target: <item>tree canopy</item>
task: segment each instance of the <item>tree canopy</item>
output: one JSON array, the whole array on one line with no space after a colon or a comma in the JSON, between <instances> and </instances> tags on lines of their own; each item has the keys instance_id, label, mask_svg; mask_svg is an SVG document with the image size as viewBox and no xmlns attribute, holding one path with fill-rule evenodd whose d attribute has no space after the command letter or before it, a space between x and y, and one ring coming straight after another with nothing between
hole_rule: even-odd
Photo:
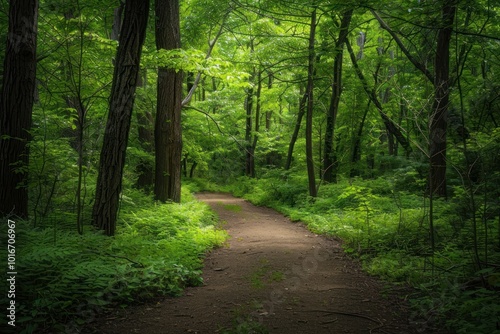
<instances>
[{"instance_id":1,"label":"tree canopy","mask_svg":"<svg viewBox=\"0 0 500 334\"><path fill-rule=\"evenodd\" d=\"M0 48L2 62L0 106L0 155L1 159L0 214L28 220L33 228L47 228L62 215L79 234L96 229L112 235L121 228L120 205L128 203L127 191L139 191L153 201L180 203L182 183L214 184L252 189L265 179L269 201L279 199L293 207L316 208L341 186L345 193L336 197L336 202L351 196L366 214L366 222L379 208L372 208L373 198L365 183L387 180L392 187L385 195L397 202L408 193L422 198L424 213L407 239L424 238L428 247L423 253L434 256L450 248L465 249L472 254L471 271L479 272L485 289L496 290L498 285L484 283L491 277L498 279L500 236L500 156L500 80L500 5L487 0L394 1L390 2L319 0L298 1L208 0L150 1L101 1L25 0L0 3L0 36L5 42ZM442 244L444 230L460 240ZM376 253L369 241L366 252ZM335 210L325 205L325 213Z\"/></svg>"}]
</instances>

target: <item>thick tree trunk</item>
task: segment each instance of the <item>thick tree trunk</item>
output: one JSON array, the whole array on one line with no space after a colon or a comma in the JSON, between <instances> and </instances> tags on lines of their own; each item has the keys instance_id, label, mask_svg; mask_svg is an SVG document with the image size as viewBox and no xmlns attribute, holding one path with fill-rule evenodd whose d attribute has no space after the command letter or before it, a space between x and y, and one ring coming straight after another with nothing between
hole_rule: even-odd
<instances>
[{"instance_id":1,"label":"thick tree trunk","mask_svg":"<svg viewBox=\"0 0 500 334\"><path fill-rule=\"evenodd\" d=\"M153 117L148 110L136 112L136 115L138 127L138 137L141 149L148 153L154 154L154 137L152 128L154 123ZM149 192L152 190L154 182L154 170L152 162L148 159L140 158L136 170L138 177L136 184L137 188ZM118 40L122 24L122 18L125 3L121 2L120 3L119 7L115 8L114 12L111 36L111 40ZM137 83L137 87L145 87L147 80L147 73L144 69L139 72Z\"/></svg>"},{"instance_id":2,"label":"thick tree trunk","mask_svg":"<svg viewBox=\"0 0 500 334\"><path fill-rule=\"evenodd\" d=\"M96 189L96 196L92 214L93 224L98 228L106 231L106 235L113 235L115 231L119 200L122 184L123 169L125 164L125 156L128 140L132 110L133 110L135 92L140 68L140 58L146 30L149 11L149 0L127 0L125 6L124 20L120 35L110 99L110 108L101 152L98 179Z\"/></svg>"},{"instance_id":3,"label":"thick tree trunk","mask_svg":"<svg viewBox=\"0 0 500 334\"><path fill-rule=\"evenodd\" d=\"M315 43L316 19L316 6L311 15L310 31L308 51L309 51L308 64L308 82L306 90L307 99L306 116L306 154L308 178L308 184L309 194L312 198L317 196L316 182L315 178L313 153L312 130L314 100L313 98L314 82L314 71L315 49L314 45Z\"/></svg>"},{"instance_id":4,"label":"thick tree trunk","mask_svg":"<svg viewBox=\"0 0 500 334\"><path fill-rule=\"evenodd\" d=\"M9 11L9 26L3 72L3 83L0 98L0 214L12 214L24 218L28 218L28 200L27 173L29 158L28 142L30 138L29 132L31 128L34 99L36 72L37 25L38 19L38 0L19 0L10 2Z\"/></svg>"},{"instance_id":5,"label":"thick tree trunk","mask_svg":"<svg viewBox=\"0 0 500 334\"><path fill-rule=\"evenodd\" d=\"M339 104L342 91L342 74L343 52L345 41L347 40L348 30L352 16L353 11L352 9L345 12L342 17L341 22L339 36L336 42L335 49L335 55L333 69L334 76L332 86L332 92L329 109L327 114L325 136L323 161L322 176L323 181L330 182L336 182L336 176L338 167L338 163L334 151L333 142L335 125L338 112Z\"/></svg>"},{"instance_id":6,"label":"thick tree trunk","mask_svg":"<svg viewBox=\"0 0 500 334\"><path fill-rule=\"evenodd\" d=\"M155 184L154 191L156 199L163 202L167 201L180 202L181 196L181 176L182 142L181 120L182 84L183 76L181 71L175 71L174 69L160 68L158 72L157 95L157 110L155 128ZM180 48L180 33L179 0L156 0L155 8L156 12L156 43L157 49L164 49L168 50Z\"/></svg>"},{"instance_id":7,"label":"thick tree trunk","mask_svg":"<svg viewBox=\"0 0 500 334\"><path fill-rule=\"evenodd\" d=\"M449 102L449 80L450 82L449 58L450 54L449 49L456 9L456 0L445 0L442 9L442 18L443 26L439 30L436 50L435 65L435 74L434 78L435 96L431 115L430 116L430 144L429 148L430 160L430 191L434 196L447 197L446 180L446 171L447 117Z\"/></svg>"}]
</instances>

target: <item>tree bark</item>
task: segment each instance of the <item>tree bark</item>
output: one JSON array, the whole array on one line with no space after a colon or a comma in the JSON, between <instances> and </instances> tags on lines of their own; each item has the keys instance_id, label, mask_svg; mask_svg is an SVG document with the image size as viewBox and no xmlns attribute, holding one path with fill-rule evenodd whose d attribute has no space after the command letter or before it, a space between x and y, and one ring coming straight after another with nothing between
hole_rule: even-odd
<instances>
[{"instance_id":1,"label":"tree bark","mask_svg":"<svg viewBox=\"0 0 500 334\"><path fill-rule=\"evenodd\" d=\"M36 83L36 69L37 61L36 56L37 42L38 0L18 0L10 1L9 12L9 25L3 71L3 83L0 98L0 214L11 214L24 218L28 218L28 190L27 185L29 158L29 152L28 143L30 139L30 132L32 121L32 113Z\"/></svg>"},{"instance_id":2,"label":"tree bark","mask_svg":"<svg viewBox=\"0 0 500 334\"><path fill-rule=\"evenodd\" d=\"M338 165L337 159L334 152L333 142L335 125L338 112L339 104L342 91L342 74L343 52L345 41L347 40L348 30L352 16L353 10L351 9L344 12L341 20L339 36L335 45L335 53L333 69L333 75L332 92L329 109L327 113L323 159L322 178L324 182L336 182Z\"/></svg>"},{"instance_id":3,"label":"tree bark","mask_svg":"<svg viewBox=\"0 0 500 334\"><path fill-rule=\"evenodd\" d=\"M195 161L194 160L191 166L189 174L189 178L193 178L194 176L194 172L198 163Z\"/></svg>"},{"instance_id":4,"label":"tree bark","mask_svg":"<svg viewBox=\"0 0 500 334\"><path fill-rule=\"evenodd\" d=\"M308 78L306 92L307 97L306 118L306 154L308 178L308 186L309 194L312 198L317 196L316 182L315 178L313 152L312 133L313 112L314 102L313 96L314 84L314 74L315 46L314 48L315 40L315 34L317 22L316 21L316 16L317 8L314 6L311 16L310 30L308 52L309 50L308 63Z\"/></svg>"},{"instance_id":5,"label":"tree bark","mask_svg":"<svg viewBox=\"0 0 500 334\"><path fill-rule=\"evenodd\" d=\"M361 140L363 132L364 126L368 112L370 108L371 101L369 98L369 100L364 113L356 135L354 142L351 160L352 166L350 172L350 177L354 177L359 175L359 170L356 165L360 161L361 157Z\"/></svg>"},{"instance_id":6,"label":"tree bark","mask_svg":"<svg viewBox=\"0 0 500 334\"><path fill-rule=\"evenodd\" d=\"M299 108L295 125L294 130L292 134L288 148L287 159L285 165L285 170L289 170L291 166L293 155L294 146L298 138L299 133L301 125L302 119L306 111L307 94L304 94L301 98L299 102Z\"/></svg>"},{"instance_id":7,"label":"tree bark","mask_svg":"<svg viewBox=\"0 0 500 334\"><path fill-rule=\"evenodd\" d=\"M277 155L279 156L278 152L274 150L266 154L266 164L269 168L270 167L276 164L276 159L275 159ZM270 110L266 110L265 115L265 130L268 135L271 129L271 123L272 111ZM273 86L273 82L274 76L272 71L268 71L268 82L267 86L268 90L271 90ZM281 102L281 98L280 101L280 110L282 109Z\"/></svg>"},{"instance_id":8,"label":"tree bark","mask_svg":"<svg viewBox=\"0 0 500 334\"><path fill-rule=\"evenodd\" d=\"M135 93L140 67L140 61L142 46L144 42L149 12L149 0L127 0L125 6L124 20L120 34L110 98L110 106L100 158L99 171L96 189L96 196L92 216L93 223L96 227L105 231L107 235L114 235L116 224L119 200L122 184L123 169L125 164L125 155L127 146Z\"/></svg>"},{"instance_id":9,"label":"tree bark","mask_svg":"<svg viewBox=\"0 0 500 334\"><path fill-rule=\"evenodd\" d=\"M447 118L449 103L449 86L450 78L449 61L450 53L449 49L456 9L456 0L445 0L442 9L442 20L443 26L439 29L437 41L435 62L434 66L435 70L434 82L435 94L432 110L430 117L430 143L429 147L430 163L430 191L434 196L447 197L446 180L446 156Z\"/></svg>"},{"instance_id":10,"label":"tree bark","mask_svg":"<svg viewBox=\"0 0 500 334\"><path fill-rule=\"evenodd\" d=\"M122 19L124 7L124 2L120 1L120 2L119 6L114 9L113 21L110 39L115 40L119 40L119 37L121 29L122 23Z\"/></svg>"},{"instance_id":11,"label":"tree bark","mask_svg":"<svg viewBox=\"0 0 500 334\"><path fill-rule=\"evenodd\" d=\"M252 154L250 164L250 176L254 178L256 176L255 167L255 153L260 129L261 107L261 98L260 100L262 87L261 76L262 73L259 69L257 77L256 105L255 112L255 123L252 138L251 150Z\"/></svg>"},{"instance_id":12,"label":"tree bark","mask_svg":"<svg viewBox=\"0 0 500 334\"><path fill-rule=\"evenodd\" d=\"M183 76L181 71L165 68L159 68L158 72L157 95L157 110L155 128L155 184L154 191L156 199L163 202L169 201L180 202L181 196L181 176L182 142L181 120L182 84ZM169 50L181 48L179 8L179 0L156 0L155 6L156 16L155 30L156 34L156 48Z\"/></svg>"},{"instance_id":13,"label":"tree bark","mask_svg":"<svg viewBox=\"0 0 500 334\"><path fill-rule=\"evenodd\" d=\"M254 90L252 85L247 90L245 100L246 121L245 128L245 176L253 177L254 153L252 149L252 124L253 106L253 102ZM255 67L253 73L250 78L251 84L255 75ZM253 51L253 45L252 48Z\"/></svg>"},{"instance_id":14,"label":"tree bark","mask_svg":"<svg viewBox=\"0 0 500 334\"><path fill-rule=\"evenodd\" d=\"M154 150L153 144L154 142L153 126L154 122L153 117L149 111L146 110L141 112L137 112L138 132L138 137L141 148L147 153L152 155ZM138 188L146 191L151 192L154 182L154 170L152 160L141 158L136 168L138 176L137 182L136 184Z\"/></svg>"}]
</instances>

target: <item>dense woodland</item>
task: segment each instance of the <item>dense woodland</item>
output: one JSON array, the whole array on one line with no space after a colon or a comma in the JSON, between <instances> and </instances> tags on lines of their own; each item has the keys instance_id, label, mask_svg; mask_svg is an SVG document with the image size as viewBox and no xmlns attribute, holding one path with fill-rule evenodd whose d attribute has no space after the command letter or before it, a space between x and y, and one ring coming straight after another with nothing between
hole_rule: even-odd
<instances>
[{"instance_id":1,"label":"dense woodland","mask_svg":"<svg viewBox=\"0 0 500 334\"><path fill-rule=\"evenodd\" d=\"M110 308L164 294L176 294L185 286L200 283L201 255L208 249L223 244L227 234L217 228L217 217L191 195L200 190L230 191L261 205L269 206L307 224L313 231L342 238L346 252L361 260L366 270L395 284L412 286L409 298L415 322L425 329L437 328L456 333L500 333L500 80L500 4L490 0L339 1L335 0L155 0L20 0L0 3L1 71L0 120L0 213L16 223L18 325L27 333L51 330L71 332ZM6 249L6 225L3 221L2 249Z\"/></svg>"}]
</instances>

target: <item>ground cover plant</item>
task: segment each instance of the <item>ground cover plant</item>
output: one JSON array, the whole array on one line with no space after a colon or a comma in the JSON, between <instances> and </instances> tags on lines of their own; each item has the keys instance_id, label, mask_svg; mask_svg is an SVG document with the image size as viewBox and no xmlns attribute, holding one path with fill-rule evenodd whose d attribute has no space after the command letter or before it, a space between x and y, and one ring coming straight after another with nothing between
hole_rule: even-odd
<instances>
[{"instance_id":1,"label":"ground cover plant","mask_svg":"<svg viewBox=\"0 0 500 334\"><path fill-rule=\"evenodd\" d=\"M120 231L112 239L98 231L90 230L81 235L75 234L65 221L52 225L34 229L23 221L17 221L16 245L18 250L17 258L18 286L16 293L17 313L16 328L21 328L21 333L56 332L76 332L85 324L95 319L111 308L117 308L152 300L161 296L176 296L187 286L196 286L202 283L201 275L202 259L207 251L224 243L227 234L218 228L218 219L208 206L195 200L189 192L185 190L183 204L165 204L155 203L148 197L135 190L124 194L125 199L120 216Z\"/></svg>"}]
</instances>

